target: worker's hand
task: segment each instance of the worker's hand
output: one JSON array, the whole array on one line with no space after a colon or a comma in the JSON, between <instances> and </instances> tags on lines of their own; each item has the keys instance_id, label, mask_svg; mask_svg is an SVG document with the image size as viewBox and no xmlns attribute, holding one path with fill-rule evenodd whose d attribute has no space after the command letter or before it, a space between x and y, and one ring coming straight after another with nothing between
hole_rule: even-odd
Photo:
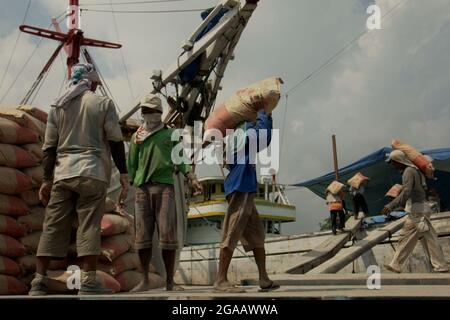
<instances>
[{"instance_id":1,"label":"worker's hand","mask_svg":"<svg viewBox=\"0 0 450 320\"><path fill-rule=\"evenodd\" d=\"M47 205L49 201L52 188L53 184L53 182L49 181L44 181L40 188L39 193L39 199L45 207Z\"/></svg>"},{"instance_id":2,"label":"worker's hand","mask_svg":"<svg viewBox=\"0 0 450 320\"><path fill-rule=\"evenodd\" d=\"M384 207L381 212L380 214L382 215L386 215L386 216L390 214L391 211L392 210L387 207Z\"/></svg>"},{"instance_id":3,"label":"worker's hand","mask_svg":"<svg viewBox=\"0 0 450 320\"><path fill-rule=\"evenodd\" d=\"M122 190L121 191L119 198L119 206L123 206L128 194L128 174L121 174L120 177L120 182Z\"/></svg>"},{"instance_id":4,"label":"worker's hand","mask_svg":"<svg viewBox=\"0 0 450 320\"><path fill-rule=\"evenodd\" d=\"M203 194L203 187L201 183L199 182L197 178L195 178L191 180L192 187L193 187L195 191L194 192L194 196L200 195Z\"/></svg>"}]
</instances>

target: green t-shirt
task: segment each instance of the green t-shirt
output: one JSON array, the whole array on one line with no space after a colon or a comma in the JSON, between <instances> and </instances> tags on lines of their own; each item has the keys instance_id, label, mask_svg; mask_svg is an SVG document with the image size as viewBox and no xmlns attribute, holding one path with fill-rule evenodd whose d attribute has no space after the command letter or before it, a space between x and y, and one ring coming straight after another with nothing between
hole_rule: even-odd
<instances>
[{"instance_id":1,"label":"green t-shirt","mask_svg":"<svg viewBox=\"0 0 450 320\"><path fill-rule=\"evenodd\" d=\"M127 162L127 167L130 180L133 184L138 187L148 182L170 184L174 184L173 176L174 166L171 156L173 147L180 142L170 140L174 129L164 128L144 140L142 144L134 144L134 134L131 139L129 152ZM186 164L175 165L178 170L185 174L190 171L190 166Z\"/></svg>"}]
</instances>

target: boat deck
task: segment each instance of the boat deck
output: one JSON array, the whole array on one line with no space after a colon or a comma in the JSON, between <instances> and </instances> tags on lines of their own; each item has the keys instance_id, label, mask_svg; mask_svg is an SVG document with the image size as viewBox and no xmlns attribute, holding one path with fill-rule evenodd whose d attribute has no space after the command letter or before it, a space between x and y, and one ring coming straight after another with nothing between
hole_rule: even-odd
<instances>
[{"instance_id":1,"label":"boat deck","mask_svg":"<svg viewBox=\"0 0 450 320\"><path fill-rule=\"evenodd\" d=\"M281 284L281 288L275 291L266 293L259 292L254 280L246 281L250 285L242 287L248 292L238 294L216 293L211 286L183 286L187 290L183 292L168 292L162 289L158 289L138 294L125 293L112 295L79 296L73 295L52 295L41 297L15 296L4 296L0 299L34 299L105 300L228 300L255 300L274 299L281 300L304 299L344 300L349 299L408 299L412 298L431 299L450 299L450 274L383 274L381 280L381 288L377 290L369 290L366 285L368 275L362 274L350 275L346 274L338 275L283 275L272 276Z\"/></svg>"}]
</instances>

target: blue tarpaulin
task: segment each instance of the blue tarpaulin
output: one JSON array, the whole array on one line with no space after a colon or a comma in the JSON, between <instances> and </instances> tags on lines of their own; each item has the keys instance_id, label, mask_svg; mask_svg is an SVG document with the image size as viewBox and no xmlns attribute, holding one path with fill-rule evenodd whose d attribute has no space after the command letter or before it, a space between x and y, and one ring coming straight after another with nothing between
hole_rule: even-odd
<instances>
[{"instance_id":1,"label":"blue tarpaulin","mask_svg":"<svg viewBox=\"0 0 450 320\"><path fill-rule=\"evenodd\" d=\"M401 174L389 164L384 161L392 150L391 148L383 148L343 168L339 169L340 180L344 183L358 172L360 172L371 179L366 189L365 195L371 216L378 215L381 210L388 201L384 194L396 183L401 183ZM450 148L423 151L422 153L429 156L434 159L433 164L436 169L435 176L437 180L428 180L427 182L429 189L436 189L442 201L443 210L450 210ZM295 184L295 186L308 188L314 193L324 199L327 186L335 179L334 171L323 176L308 181ZM348 208L352 209L352 202L347 194L346 204Z\"/></svg>"}]
</instances>

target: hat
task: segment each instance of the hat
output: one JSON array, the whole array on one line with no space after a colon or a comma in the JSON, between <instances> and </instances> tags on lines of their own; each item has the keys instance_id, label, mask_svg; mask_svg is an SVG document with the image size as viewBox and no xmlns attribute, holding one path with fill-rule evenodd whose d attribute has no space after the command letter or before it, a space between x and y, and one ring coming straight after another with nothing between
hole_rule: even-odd
<instances>
[{"instance_id":1,"label":"hat","mask_svg":"<svg viewBox=\"0 0 450 320\"><path fill-rule=\"evenodd\" d=\"M141 100L140 106L141 108L144 107L156 110L162 113L163 113L162 103L161 99L158 96L151 94L146 96Z\"/></svg>"},{"instance_id":2,"label":"hat","mask_svg":"<svg viewBox=\"0 0 450 320\"><path fill-rule=\"evenodd\" d=\"M412 162L406 155L405 153L399 150L393 150L389 155L389 156L386 161L387 163L391 163L393 161L403 164L407 166L417 168Z\"/></svg>"}]
</instances>

